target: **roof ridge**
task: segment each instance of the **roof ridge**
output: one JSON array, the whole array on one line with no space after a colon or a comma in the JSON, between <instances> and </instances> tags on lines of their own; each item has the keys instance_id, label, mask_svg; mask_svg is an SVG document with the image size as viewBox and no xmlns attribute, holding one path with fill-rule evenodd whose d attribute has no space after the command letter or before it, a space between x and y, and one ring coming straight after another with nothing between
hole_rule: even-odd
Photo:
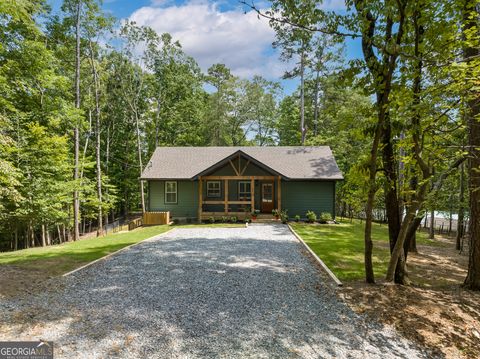
<instances>
[{"instance_id":1,"label":"roof ridge","mask_svg":"<svg viewBox=\"0 0 480 359\"><path fill-rule=\"evenodd\" d=\"M150 160L142 173L141 179L191 179L225 159L240 151L245 157L249 157L269 170L290 179L297 180L336 180L343 179L330 147L326 145L322 146L157 146Z\"/></svg>"}]
</instances>

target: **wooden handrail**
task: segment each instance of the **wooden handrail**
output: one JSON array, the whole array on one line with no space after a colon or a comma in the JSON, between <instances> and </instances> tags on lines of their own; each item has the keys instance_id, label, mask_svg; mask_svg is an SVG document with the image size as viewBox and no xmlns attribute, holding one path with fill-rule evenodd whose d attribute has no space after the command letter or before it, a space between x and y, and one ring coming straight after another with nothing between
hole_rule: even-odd
<instances>
[{"instance_id":1,"label":"wooden handrail","mask_svg":"<svg viewBox=\"0 0 480 359\"><path fill-rule=\"evenodd\" d=\"M257 180L274 180L278 177L272 176L202 176L204 177L200 177L204 180L227 180L225 179L232 180L252 180L250 179Z\"/></svg>"},{"instance_id":2,"label":"wooden handrail","mask_svg":"<svg viewBox=\"0 0 480 359\"><path fill-rule=\"evenodd\" d=\"M204 204L239 204L250 204L251 202L250 200L246 201L207 201L209 200L201 202Z\"/></svg>"}]
</instances>

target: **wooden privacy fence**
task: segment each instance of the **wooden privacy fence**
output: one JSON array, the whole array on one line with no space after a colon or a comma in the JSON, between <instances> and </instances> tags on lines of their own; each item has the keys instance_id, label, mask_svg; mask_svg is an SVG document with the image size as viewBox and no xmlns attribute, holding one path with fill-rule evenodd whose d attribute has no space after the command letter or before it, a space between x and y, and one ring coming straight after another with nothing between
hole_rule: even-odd
<instances>
[{"instance_id":1,"label":"wooden privacy fence","mask_svg":"<svg viewBox=\"0 0 480 359\"><path fill-rule=\"evenodd\" d=\"M169 224L170 222L170 212L145 212L143 216L143 225L156 225Z\"/></svg>"}]
</instances>

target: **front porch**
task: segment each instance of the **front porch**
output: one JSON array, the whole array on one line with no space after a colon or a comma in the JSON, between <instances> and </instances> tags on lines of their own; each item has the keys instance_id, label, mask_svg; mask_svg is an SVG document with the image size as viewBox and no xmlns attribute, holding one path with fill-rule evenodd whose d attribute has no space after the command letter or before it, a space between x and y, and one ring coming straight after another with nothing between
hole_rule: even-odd
<instances>
[{"instance_id":1,"label":"front porch","mask_svg":"<svg viewBox=\"0 0 480 359\"><path fill-rule=\"evenodd\" d=\"M235 216L240 220L244 220L251 217L252 211L258 210L257 220L266 220L273 219L272 210L275 209L281 210L281 176L259 175L252 175L248 176L242 175L239 171L239 175L221 175L199 176L198 205L198 217L199 221L207 220L213 217L216 221L224 217L230 217Z\"/></svg>"}]
</instances>

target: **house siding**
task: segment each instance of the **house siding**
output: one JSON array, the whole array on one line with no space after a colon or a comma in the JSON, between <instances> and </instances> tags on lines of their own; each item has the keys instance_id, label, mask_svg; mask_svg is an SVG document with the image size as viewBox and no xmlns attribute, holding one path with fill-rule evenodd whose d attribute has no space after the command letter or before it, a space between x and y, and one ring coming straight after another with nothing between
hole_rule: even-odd
<instances>
[{"instance_id":1,"label":"house siding","mask_svg":"<svg viewBox=\"0 0 480 359\"><path fill-rule=\"evenodd\" d=\"M308 210L314 211L318 216L323 212L328 212L335 216L335 181L282 181L282 209L287 209L290 217L294 217L297 214L304 218ZM149 211L170 211L172 218L197 218L198 214L198 181L180 180L177 181L177 204L165 204L165 181L158 181L149 181L149 196L148 201L149 207ZM237 200L238 185L236 179L229 181L229 200ZM255 183L255 208L260 208L260 193L261 189L260 185L263 181L256 180ZM223 200L224 190L224 182L221 181L221 196L211 200ZM275 208L277 199L277 181L274 182L275 198ZM218 205L218 210L215 205L215 210L223 212L223 205ZM206 200L206 186L204 186L204 197Z\"/></svg>"},{"instance_id":2,"label":"house siding","mask_svg":"<svg viewBox=\"0 0 480 359\"><path fill-rule=\"evenodd\" d=\"M192 181L179 180L177 183L177 204L165 204L165 181L149 181L149 211L170 211L172 218L197 218L198 204L198 182Z\"/></svg>"},{"instance_id":3,"label":"house siding","mask_svg":"<svg viewBox=\"0 0 480 359\"><path fill-rule=\"evenodd\" d=\"M287 181L282 183L282 209L288 210L289 218L299 214L301 218L306 218L306 212L310 210L315 212L318 216L323 212L329 212L334 218L335 214L335 181Z\"/></svg>"}]
</instances>

